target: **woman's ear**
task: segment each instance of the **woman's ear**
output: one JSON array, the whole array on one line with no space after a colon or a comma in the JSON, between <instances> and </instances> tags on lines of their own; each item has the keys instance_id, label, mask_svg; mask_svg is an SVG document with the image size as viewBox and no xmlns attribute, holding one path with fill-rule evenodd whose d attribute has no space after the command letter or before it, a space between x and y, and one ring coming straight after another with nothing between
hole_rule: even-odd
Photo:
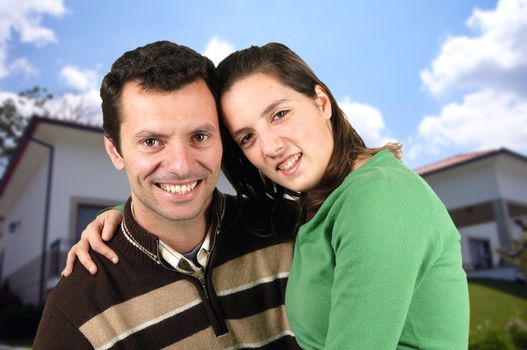
<instances>
[{"instance_id":1,"label":"woman's ear","mask_svg":"<svg viewBox=\"0 0 527 350\"><path fill-rule=\"evenodd\" d=\"M323 114L326 119L331 119L332 113L332 108L331 101L328 94L322 86L317 84L315 87L315 91L316 97L315 101L317 105Z\"/></svg>"}]
</instances>

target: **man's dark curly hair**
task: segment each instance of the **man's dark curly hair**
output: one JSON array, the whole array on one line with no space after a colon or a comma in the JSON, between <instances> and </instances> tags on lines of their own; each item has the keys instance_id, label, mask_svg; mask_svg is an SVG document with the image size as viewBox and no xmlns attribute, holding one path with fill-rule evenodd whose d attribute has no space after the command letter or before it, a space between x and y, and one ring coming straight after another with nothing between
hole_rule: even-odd
<instances>
[{"instance_id":1,"label":"man's dark curly hair","mask_svg":"<svg viewBox=\"0 0 527 350\"><path fill-rule=\"evenodd\" d=\"M110 70L103 79L100 91L100 95L102 99L103 127L105 136L111 140L119 153L120 150L121 103L120 99L125 83L132 81L138 81L144 90L154 89L168 92L177 90L199 79L203 79L214 95L215 73L214 64L207 58L187 47L167 41L158 41L126 52L114 62Z\"/></svg>"}]
</instances>

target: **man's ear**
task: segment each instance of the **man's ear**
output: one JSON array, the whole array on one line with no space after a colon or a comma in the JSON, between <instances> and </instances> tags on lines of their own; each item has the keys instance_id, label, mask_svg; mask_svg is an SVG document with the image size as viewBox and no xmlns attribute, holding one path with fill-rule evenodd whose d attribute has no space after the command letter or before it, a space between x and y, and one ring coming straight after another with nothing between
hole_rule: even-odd
<instances>
[{"instance_id":1,"label":"man's ear","mask_svg":"<svg viewBox=\"0 0 527 350\"><path fill-rule=\"evenodd\" d=\"M104 136L104 143L105 149L111 160L114 166L117 170L120 170L124 169L124 161L122 157L113 143L108 137Z\"/></svg>"},{"instance_id":2,"label":"man's ear","mask_svg":"<svg viewBox=\"0 0 527 350\"><path fill-rule=\"evenodd\" d=\"M327 120L331 119L332 113L332 108L331 101L328 94L327 93L320 85L316 85L315 87L316 99L316 103L319 108L324 115Z\"/></svg>"}]
</instances>

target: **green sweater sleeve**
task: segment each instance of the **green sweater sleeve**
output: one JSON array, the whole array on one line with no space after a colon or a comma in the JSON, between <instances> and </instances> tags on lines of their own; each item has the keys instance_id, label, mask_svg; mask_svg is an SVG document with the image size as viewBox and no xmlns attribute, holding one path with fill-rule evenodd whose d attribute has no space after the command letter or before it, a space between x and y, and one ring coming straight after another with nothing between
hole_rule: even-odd
<instances>
[{"instance_id":1,"label":"green sweater sleeve","mask_svg":"<svg viewBox=\"0 0 527 350\"><path fill-rule=\"evenodd\" d=\"M331 241L335 255L334 280L331 292L331 303L325 349L369 349L373 350L396 349L406 320L414 292L423 274L429 267L440 250L438 236L432 232L426 232L427 210L419 194L401 186L395 185L388 178L362 184L360 188L343 195L338 201Z\"/></svg>"},{"instance_id":2,"label":"green sweater sleeve","mask_svg":"<svg viewBox=\"0 0 527 350\"><path fill-rule=\"evenodd\" d=\"M113 207L109 207L105 208L102 209L97 212L97 216L98 216L105 212L109 210L117 210L124 214L124 203L117 205Z\"/></svg>"}]
</instances>

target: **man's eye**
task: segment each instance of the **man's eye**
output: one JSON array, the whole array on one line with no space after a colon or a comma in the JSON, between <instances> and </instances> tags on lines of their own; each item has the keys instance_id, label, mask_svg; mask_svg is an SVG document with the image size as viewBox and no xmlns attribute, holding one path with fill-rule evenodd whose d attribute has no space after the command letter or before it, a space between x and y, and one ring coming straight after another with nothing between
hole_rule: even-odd
<instances>
[{"instance_id":1,"label":"man's eye","mask_svg":"<svg viewBox=\"0 0 527 350\"><path fill-rule=\"evenodd\" d=\"M202 143L208 140L208 135L204 134L196 134L194 137L195 141L200 142L198 143Z\"/></svg>"},{"instance_id":2,"label":"man's eye","mask_svg":"<svg viewBox=\"0 0 527 350\"><path fill-rule=\"evenodd\" d=\"M150 138L149 139L145 139L143 142L144 145L148 147L152 147L158 145L159 143L158 139Z\"/></svg>"}]
</instances>

